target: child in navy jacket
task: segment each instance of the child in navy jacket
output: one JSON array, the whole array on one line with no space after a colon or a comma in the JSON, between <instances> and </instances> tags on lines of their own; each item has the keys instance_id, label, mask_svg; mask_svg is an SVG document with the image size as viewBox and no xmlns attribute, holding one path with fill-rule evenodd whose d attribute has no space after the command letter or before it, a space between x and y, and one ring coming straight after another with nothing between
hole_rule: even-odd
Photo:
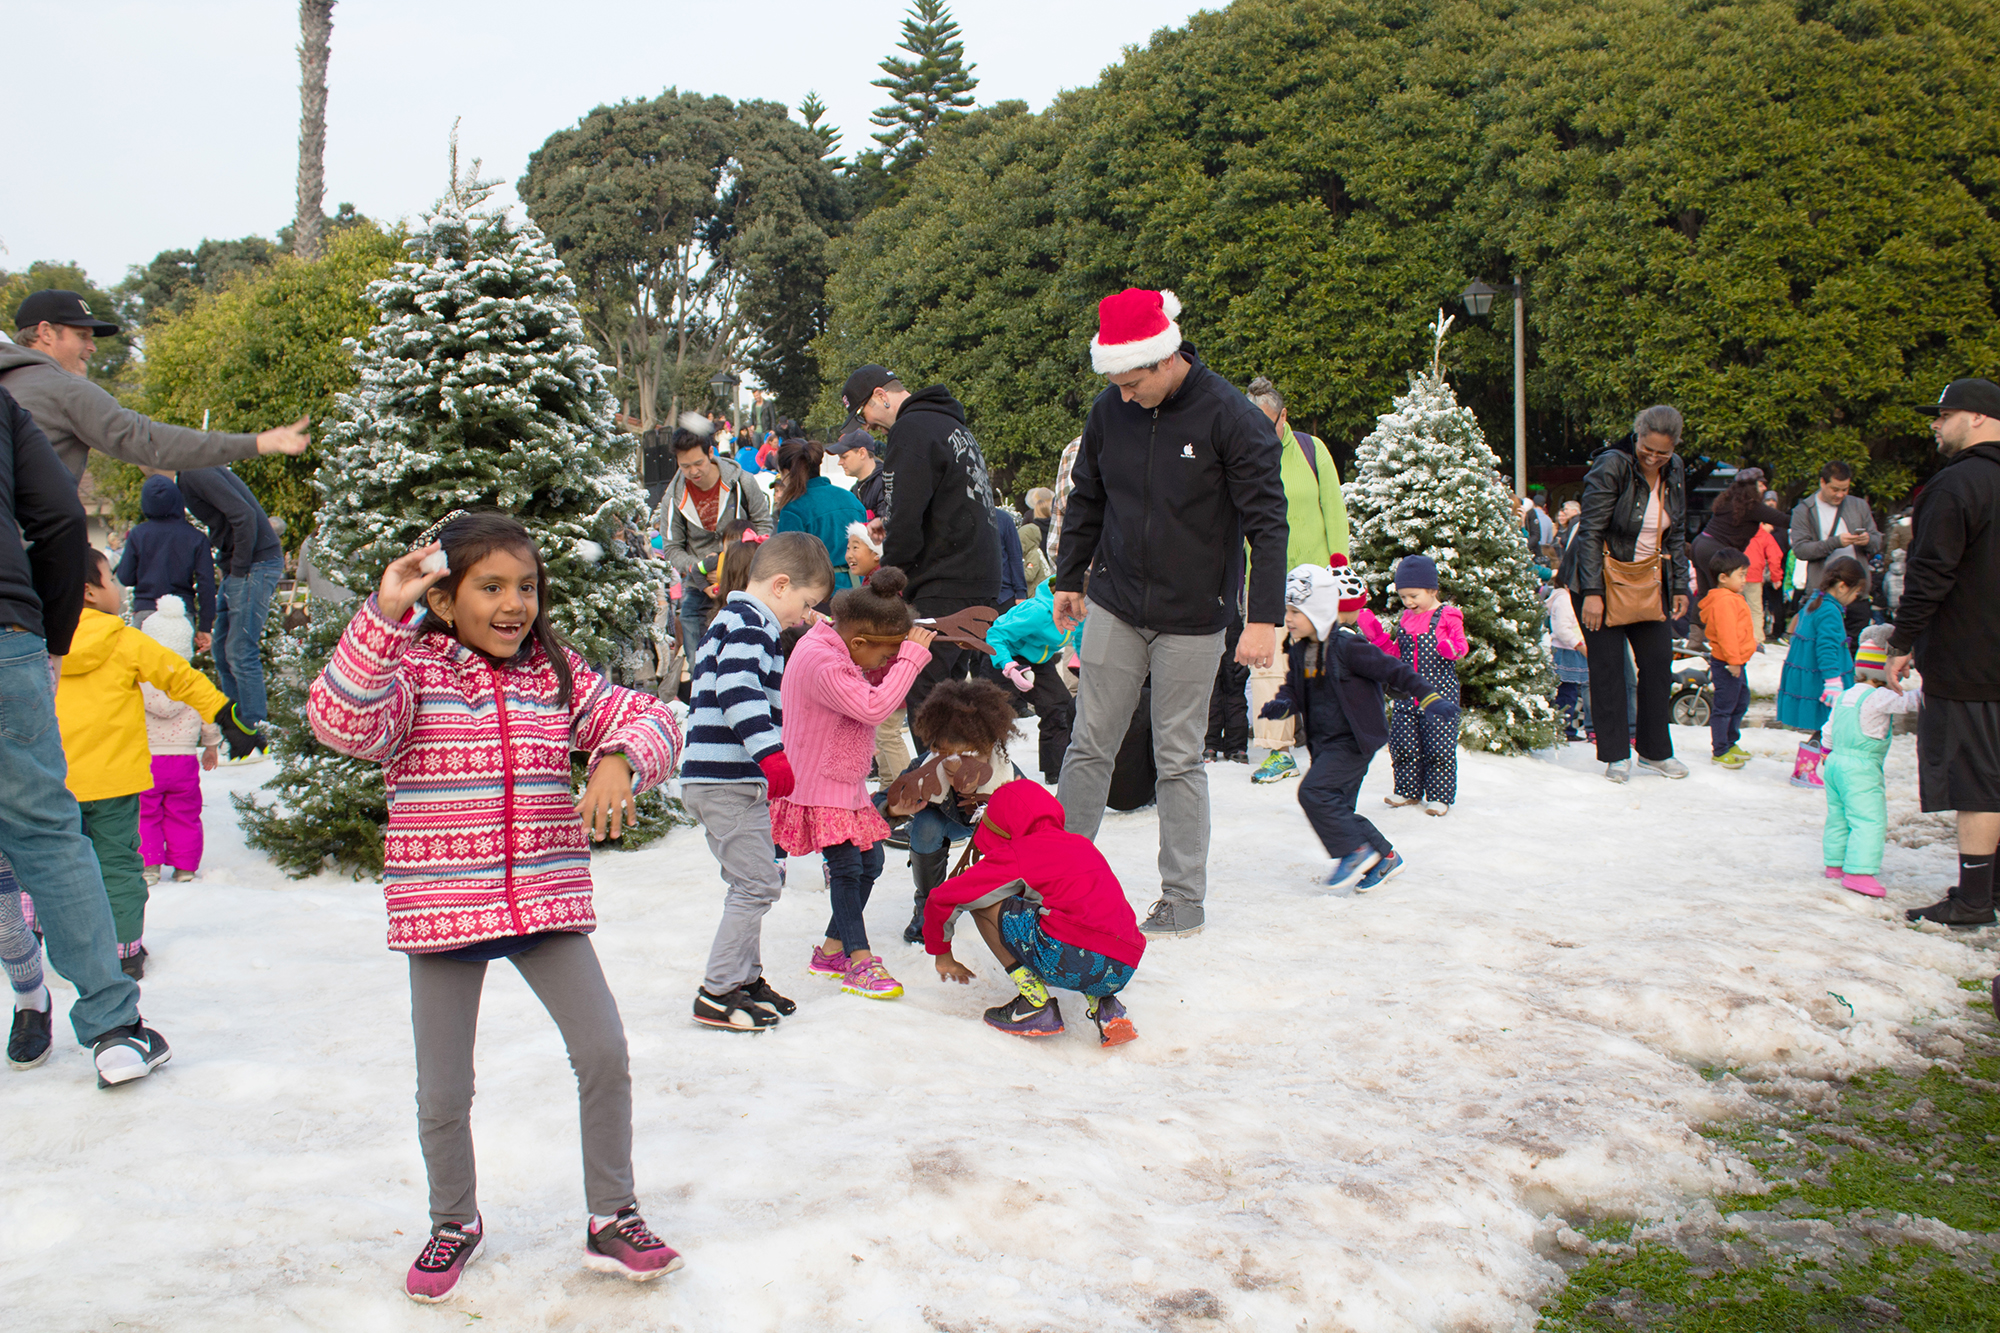
<instances>
[{"instance_id":1,"label":"child in navy jacket","mask_svg":"<svg viewBox=\"0 0 2000 1333\"><path fill-rule=\"evenodd\" d=\"M1298 792L1299 803L1335 864L1326 886L1342 893L1371 888L1400 872L1405 862L1371 821L1356 813L1357 794L1374 754L1388 742L1383 690L1408 698L1432 720L1448 728L1456 719L1459 707L1426 684L1409 666L1374 646L1354 628L1367 598L1365 586L1340 554L1332 556L1332 568L1301 564L1287 579L1287 627L1291 637L1286 685L1260 713L1265 719L1295 716L1312 764Z\"/></svg>"}]
</instances>

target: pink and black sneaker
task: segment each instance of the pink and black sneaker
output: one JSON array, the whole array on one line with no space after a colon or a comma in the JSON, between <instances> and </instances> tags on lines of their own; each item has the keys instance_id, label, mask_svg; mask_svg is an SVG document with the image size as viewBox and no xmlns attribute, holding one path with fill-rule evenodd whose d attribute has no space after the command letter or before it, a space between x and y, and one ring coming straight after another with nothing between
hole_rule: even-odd
<instances>
[{"instance_id":1,"label":"pink and black sneaker","mask_svg":"<svg viewBox=\"0 0 2000 1333\"><path fill-rule=\"evenodd\" d=\"M440 1303L450 1298L464 1269L478 1251L483 1239L483 1226L477 1222L471 1230L450 1222L435 1227L423 1250L409 1271L406 1281L406 1292L412 1300L424 1303Z\"/></svg>"},{"instance_id":2,"label":"pink and black sneaker","mask_svg":"<svg viewBox=\"0 0 2000 1333\"><path fill-rule=\"evenodd\" d=\"M635 1282L651 1280L683 1266L683 1257L653 1234L640 1216L635 1203L619 1210L612 1221L601 1226L593 1219L587 1238L584 1266L594 1271L614 1274Z\"/></svg>"}]
</instances>

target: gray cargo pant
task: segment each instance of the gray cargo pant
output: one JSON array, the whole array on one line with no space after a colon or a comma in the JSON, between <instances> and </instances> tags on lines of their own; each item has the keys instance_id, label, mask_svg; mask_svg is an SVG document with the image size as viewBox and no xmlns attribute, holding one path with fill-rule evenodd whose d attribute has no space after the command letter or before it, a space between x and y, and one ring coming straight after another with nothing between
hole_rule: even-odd
<instances>
[{"instance_id":1,"label":"gray cargo pant","mask_svg":"<svg viewBox=\"0 0 2000 1333\"><path fill-rule=\"evenodd\" d=\"M620 1016L588 936L565 932L509 958L558 1025L579 1084L581 1139L587 1204L592 1213L606 1217L635 1202L632 1163L632 1100L626 1041ZM431 1223L471 1226L479 1218L470 1112L474 1091L473 1055L479 1006L488 963L414 954L409 959L418 1084L420 1141L429 1177Z\"/></svg>"},{"instance_id":2,"label":"gray cargo pant","mask_svg":"<svg viewBox=\"0 0 2000 1333\"><path fill-rule=\"evenodd\" d=\"M719 864L726 888L722 916L707 965L703 987L712 995L722 996L761 977L761 920L783 891L776 860L765 783L682 783L681 802L702 824L710 850Z\"/></svg>"},{"instance_id":3,"label":"gray cargo pant","mask_svg":"<svg viewBox=\"0 0 2000 1333\"><path fill-rule=\"evenodd\" d=\"M1077 714L1057 793L1066 811L1066 831L1094 839L1100 826L1116 756L1130 726L1141 689L1151 677L1151 724L1156 766L1160 847L1158 860L1162 899L1200 905L1205 897L1210 813L1202 750L1224 631L1201 635L1170 634L1135 628L1091 602L1081 640Z\"/></svg>"}]
</instances>

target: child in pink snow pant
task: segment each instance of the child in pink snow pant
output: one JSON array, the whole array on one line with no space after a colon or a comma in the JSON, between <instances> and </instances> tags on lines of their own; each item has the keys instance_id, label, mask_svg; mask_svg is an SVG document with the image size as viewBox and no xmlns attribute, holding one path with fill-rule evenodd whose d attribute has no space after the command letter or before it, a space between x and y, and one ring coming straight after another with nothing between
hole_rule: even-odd
<instances>
[{"instance_id":1,"label":"child in pink snow pant","mask_svg":"<svg viewBox=\"0 0 2000 1333\"><path fill-rule=\"evenodd\" d=\"M201 816L200 758L193 754L166 754L152 756L153 788L140 796L140 834L142 862L148 866L169 866L184 875L191 875L199 869L204 846Z\"/></svg>"}]
</instances>

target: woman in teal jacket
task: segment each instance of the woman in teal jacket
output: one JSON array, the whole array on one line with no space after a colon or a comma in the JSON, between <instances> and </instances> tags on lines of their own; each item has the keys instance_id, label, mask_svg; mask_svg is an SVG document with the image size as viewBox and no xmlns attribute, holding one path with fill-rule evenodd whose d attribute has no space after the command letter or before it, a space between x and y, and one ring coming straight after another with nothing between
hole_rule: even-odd
<instances>
[{"instance_id":1,"label":"woman in teal jacket","mask_svg":"<svg viewBox=\"0 0 2000 1333\"><path fill-rule=\"evenodd\" d=\"M802 531L817 537L826 547L834 569L836 592L853 586L846 562L849 523L868 521L868 514L860 500L819 473L824 449L817 443L794 439L783 444L776 458L781 479L774 501L778 509L773 532Z\"/></svg>"},{"instance_id":2,"label":"woman in teal jacket","mask_svg":"<svg viewBox=\"0 0 2000 1333\"><path fill-rule=\"evenodd\" d=\"M1811 743L1816 745L1831 710L1831 700L1854 683L1854 660L1848 649L1843 618L1844 608L1868 591L1869 575L1857 560L1842 558L1829 561L1822 575L1819 590L1811 596L1797 618L1783 670L1776 715L1781 725L1812 732Z\"/></svg>"}]
</instances>

